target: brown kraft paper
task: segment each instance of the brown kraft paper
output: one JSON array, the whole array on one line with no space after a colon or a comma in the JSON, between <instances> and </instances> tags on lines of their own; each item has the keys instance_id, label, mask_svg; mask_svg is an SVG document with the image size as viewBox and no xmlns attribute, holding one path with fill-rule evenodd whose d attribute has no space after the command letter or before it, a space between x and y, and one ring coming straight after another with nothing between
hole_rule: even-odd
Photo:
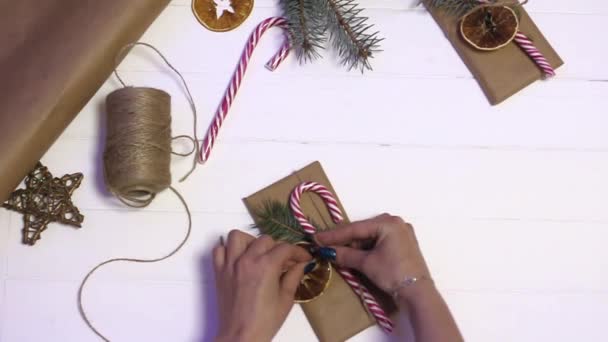
<instances>
[{"instance_id":1,"label":"brown kraft paper","mask_svg":"<svg viewBox=\"0 0 608 342\"><path fill-rule=\"evenodd\" d=\"M365 308L358 297L334 269L329 286L321 296L311 302L302 304L302 308L319 340L323 342L339 342L344 341L376 323L374 318ZM335 195L339 206L344 214L344 222L349 222L341 203L319 162L314 162L301 170L244 199L245 203L255 222L256 218L254 212L268 200L276 200L287 204L292 190L303 181L314 181L324 185ZM304 213L312 220L328 228L335 227L322 199L313 193L304 193L301 200L301 206ZM362 279L366 285L389 314L396 312L396 307L390 298L366 279Z\"/></svg>"},{"instance_id":2,"label":"brown kraft paper","mask_svg":"<svg viewBox=\"0 0 608 342\"><path fill-rule=\"evenodd\" d=\"M458 16L446 14L443 10L426 7L441 28L446 36L478 82L492 105L498 104L535 81L541 79L542 75L541 71L516 43L512 42L506 46L496 51L484 51L478 50L468 44L462 37L460 33L460 24ZM517 11L520 15L520 25L519 30L531 39L535 45L544 55L552 66L556 69L563 64L562 60L545 38L524 9L520 7Z\"/></svg>"},{"instance_id":3,"label":"brown kraft paper","mask_svg":"<svg viewBox=\"0 0 608 342\"><path fill-rule=\"evenodd\" d=\"M115 55L127 43L137 41L149 26L171 0L109 0L95 1L73 0L0 0L0 74L2 78L0 85L0 202L4 201L47 150L113 71Z\"/></svg>"}]
</instances>

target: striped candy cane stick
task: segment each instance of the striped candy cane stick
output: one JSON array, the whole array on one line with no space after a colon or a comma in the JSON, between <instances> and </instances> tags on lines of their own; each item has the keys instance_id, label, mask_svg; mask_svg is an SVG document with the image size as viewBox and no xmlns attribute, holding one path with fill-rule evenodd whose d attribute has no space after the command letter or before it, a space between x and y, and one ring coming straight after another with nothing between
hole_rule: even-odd
<instances>
[{"instance_id":1,"label":"striped candy cane stick","mask_svg":"<svg viewBox=\"0 0 608 342\"><path fill-rule=\"evenodd\" d=\"M518 31L515 36L514 40L518 45L535 63L542 71L545 77L551 77L556 75L555 70L544 56L535 46L531 40L523 33Z\"/></svg>"},{"instance_id":2,"label":"striped candy cane stick","mask_svg":"<svg viewBox=\"0 0 608 342\"><path fill-rule=\"evenodd\" d=\"M307 234L315 234L317 230L307 219L305 215L301 209L300 202L302 194L308 191L313 192L320 196L324 201L334 222L339 224L343 219L343 215L333 194L324 186L315 182L304 182L294 189L290 197L290 206L295 217ZM392 332L394 324L367 288L347 269L336 267L338 272L349 285L359 296L364 304L375 318L378 324L388 333Z\"/></svg>"},{"instance_id":3,"label":"striped candy cane stick","mask_svg":"<svg viewBox=\"0 0 608 342\"><path fill-rule=\"evenodd\" d=\"M241 83L254 50L263 34L269 29L276 26L288 31L288 23L286 19L279 17L273 17L263 21L258 25L249 38L229 85L221 102L217 110L214 118L203 141L202 147L199 156L199 162L203 163L207 161L218 135L220 129L224 121L233 102ZM286 36L285 41L280 49L265 66L273 72L288 55L291 47L289 40Z\"/></svg>"}]
</instances>

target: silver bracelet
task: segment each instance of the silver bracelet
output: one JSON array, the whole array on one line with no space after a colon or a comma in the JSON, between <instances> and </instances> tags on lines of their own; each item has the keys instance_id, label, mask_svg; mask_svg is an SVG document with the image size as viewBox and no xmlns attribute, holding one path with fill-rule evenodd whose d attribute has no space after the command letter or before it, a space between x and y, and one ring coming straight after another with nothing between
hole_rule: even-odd
<instances>
[{"instance_id":1,"label":"silver bracelet","mask_svg":"<svg viewBox=\"0 0 608 342\"><path fill-rule=\"evenodd\" d=\"M400 290L404 288L409 287L415 284L420 281L425 280L433 281L431 277L424 275L418 276L420 277L405 276L404 280L401 281L391 292L392 297L396 300L398 296Z\"/></svg>"}]
</instances>

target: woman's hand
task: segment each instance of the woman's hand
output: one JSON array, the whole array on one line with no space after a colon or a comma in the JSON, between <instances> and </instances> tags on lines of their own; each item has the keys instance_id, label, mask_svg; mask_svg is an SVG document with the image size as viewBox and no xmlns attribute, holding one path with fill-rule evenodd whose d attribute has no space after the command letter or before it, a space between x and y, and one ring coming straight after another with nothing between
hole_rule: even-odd
<instances>
[{"instance_id":1,"label":"woman's hand","mask_svg":"<svg viewBox=\"0 0 608 342\"><path fill-rule=\"evenodd\" d=\"M230 232L226 244L220 243L213 251L220 316L220 329L217 341L270 341L280 328L294 304L294 295L308 261L312 259L311 255L302 248L284 243L278 243L268 236L257 238L235 230Z\"/></svg>"},{"instance_id":2,"label":"woman's hand","mask_svg":"<svg viewBox=\"0 0 608 342\"><path fill-rule=\"evenodd\" d=\"M330 231L317 234L316 239L320 244L333 246L336 250L336 262L343 266L356 269L362 272L379 287L386 292L394 295L402 308L408 309L410 318L417 341L424 342L463 342L462 337L448 307L430 279L429 271L421 252L412 226L405 222L401 218L385 214L375 218L342 226ZM414 277L428 281L418 281L409 285L405 281L406 277Z\"/></svg>"},{"instance_id":3,"label":"woman's hand","mask_svg":"<svg viewBox=\"0 0 608 342\"><path fill-rule=\"evenodd\" d=\"M431 281L419 281L409 285L403 281L408 277L430 280L429 270L420 251L414 230L410 224L404 222L401 218L384 214L372 219L348 224L330 231L317 234L316 239L320 244L332 246L336 251L336 262L343 266L356 269L362 272L385 292L395 295L402 308L407 308L417 341L424 342L462 342L463 338L445 302Z\"/></svg>"},{"instance_id":4,"label":"woman's hand","mask_svg":"<svg viewBox=\"0 0 608 342\"><path fill-rule=\"evenodd\" d=\"M335 247L337 256L336 263L345 267L361 271L380 288L389 294L404 281L405 277L430 277L427 266L421 252L412 226L398 217L384 214L374 218L345 225L329 231L317 233L316 239L320 245Z\"/></svg>"}]
</instances>

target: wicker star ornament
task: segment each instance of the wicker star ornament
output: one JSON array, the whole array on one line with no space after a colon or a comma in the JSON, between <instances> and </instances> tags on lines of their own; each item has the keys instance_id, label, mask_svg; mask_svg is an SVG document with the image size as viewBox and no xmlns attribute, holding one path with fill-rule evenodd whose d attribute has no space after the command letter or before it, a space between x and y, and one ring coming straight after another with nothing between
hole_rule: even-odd
<instances>
[{"instance_id":1,"label":"wicker star ornament","mask_svg":"<svg viewBox=\"0 0 608 342\"><path fill-rule=\"evenodd\" d=\"M47 229L49 223L58 222L80 228L84 218L75 205L71 201L72 194L81 184L83 177L81 173L66 175L60 178L54 177L43 164L38 163L34 170L29 173L25 180L25 189L19 189L12 193L9 199L2 206L8 209L22 213L24 222L23 235L23 244L33 245L41 238L41 233Z\"/></svg>"}]
</instances>

